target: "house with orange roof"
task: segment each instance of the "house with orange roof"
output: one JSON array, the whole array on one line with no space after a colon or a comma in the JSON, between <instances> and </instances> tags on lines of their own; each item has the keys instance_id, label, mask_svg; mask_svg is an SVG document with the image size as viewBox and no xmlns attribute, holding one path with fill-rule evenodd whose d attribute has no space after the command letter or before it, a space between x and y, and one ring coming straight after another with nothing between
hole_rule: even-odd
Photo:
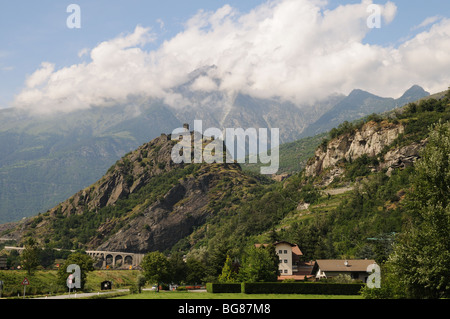
<instances>
[{"instance_id":1,"label":"house with orange roof","mask_svg":"<svg viewBox=\"0 0 450 319\"><path fill-rule=\"evenodd\" d=\"M298 245L290 243L286 241L280 241L273 244L276 252L279 258L279 273L278 280L281 281L288 279L295 280L303 280L307 277L311 277L311 273L313 266L313 262L304 262L301 257L303 255ZM255 244L256 248L262 245L261 244ZM268 244L262 244L265 246Z\"/></svg>"}]
</instances>

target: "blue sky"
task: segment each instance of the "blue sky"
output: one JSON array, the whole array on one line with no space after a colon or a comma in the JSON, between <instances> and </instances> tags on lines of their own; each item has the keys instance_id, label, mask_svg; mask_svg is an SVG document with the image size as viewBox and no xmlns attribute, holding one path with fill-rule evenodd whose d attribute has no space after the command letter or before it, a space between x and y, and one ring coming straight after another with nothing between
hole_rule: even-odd
<instances>
[{"instance_id":1,"label":"blue sky","mask_svg":"<svg viewBox=\"0 0 450 319\"><path fill-rule=\"evenodd\" d=\"M133 32L137 25L151 28L151 32L156 40L145 45L144 49L149 51L158 49L164 41L169 40L185 29L185 23L200 10L215 11L227 4L244 14L267 1L249 0L203 0L199 1L171 0L162 1L146 0L74 0L70 1L42 0L2 1L0 15L0 107L5 107L10 105L15 95L19 94L24 87L27 77L40 68L42 62L53 62L55 70L84 62L89 56L79 56L80 51L85 48L92 49L102 42L116 38L120 34ZM450 1L440 0L421 1L417 0L393 0L397 10L394 20L387 25L383 24L380 29L374 29L367 33L363 42L372 45L387 46L397 46L431 27L432 23L419 27L428 17L433 23L440 19L450 17ZM67 6L72 3L78 4L81 9L81 29L68 29L65 21L69 15L66 11ZM331 1L325 7L331 11L341 5L361 3L361 1ZM378 4L384 4L388 1L373 1Z\"/></svg>"}]
</instances>

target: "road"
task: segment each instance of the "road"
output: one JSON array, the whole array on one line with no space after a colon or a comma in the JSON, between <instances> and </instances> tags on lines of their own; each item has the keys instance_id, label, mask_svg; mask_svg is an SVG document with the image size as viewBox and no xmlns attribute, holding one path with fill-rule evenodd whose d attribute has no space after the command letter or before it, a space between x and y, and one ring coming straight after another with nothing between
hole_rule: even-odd
<instances>
[{"instance_id":1,"label":"road","mask_svg":"<svg viewBox=\"0 0 450 319\"><path fill-rule=\"evenodd\" d=\"M105 294L108 294L120 292L125 292L130 290L126 289L123 289L121 290L116 290L100 292L86 293L74 293L62 295L50 296L35 298L32 299L76 299L90 297L97 296Z\"/></svg>"}]
</instances>

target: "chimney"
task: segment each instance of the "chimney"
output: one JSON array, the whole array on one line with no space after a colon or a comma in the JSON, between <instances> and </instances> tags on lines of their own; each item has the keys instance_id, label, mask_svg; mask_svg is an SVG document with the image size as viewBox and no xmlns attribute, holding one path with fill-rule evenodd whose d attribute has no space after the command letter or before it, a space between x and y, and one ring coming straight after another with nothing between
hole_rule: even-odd
<instances>
[{"instance_id":1,"label":"chimney","mask_svg":"<svg viewBox=\"0 0 450 319\"><path fill-rule=\"evenodd\" d=\"M347 268L349 265L348 260L345 260L344 264Z\"/></svg>"}]
</instances>

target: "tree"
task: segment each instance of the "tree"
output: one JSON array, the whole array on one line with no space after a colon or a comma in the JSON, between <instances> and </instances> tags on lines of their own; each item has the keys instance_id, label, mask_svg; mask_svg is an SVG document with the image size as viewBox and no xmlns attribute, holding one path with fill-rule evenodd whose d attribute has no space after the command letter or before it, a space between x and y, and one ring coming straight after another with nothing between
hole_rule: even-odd
<instances>
[{"instance_id":1,"label":"tree","mask_svg":"<svg viewBox=\"0 0 450 319\"><path fill-rule=\"evenodd\" d=\"M213 241L208 250L207 266L206 271L206 280L211 281L216 280L219 275L220 275L225 261L230 249L229 244L223 242L217 241Z\"/></svg>"},{"instance_id":2,"label":"tree","mask_svg":"<svg viewBox=\"0 0 450 319\"><path fill-rule=\"evenodd\" d=\"M267 246L262 246L258 247L252 246L248 248L244 255L241 267L239 273L240 280L244 282L273 282L277 280L279 269L278 271L279 261L278 257L272 244Z\"/></svg>"},{"instance_id":3,"label":"tree","mask_svg":"<svg viewBox=\"0 0 450 319\"><path fill-rule=\"evenodd\" d=\"M413 298L450 298L450 208L449 204L450 198L450 165L449 161L450 147L450 122L437 124L430 133L428 143L423 152L420 160L416 163L413 178L413 189L408 195L406 207L410 215L410 219L406 229L400 236L388 261L389 266L399 284L404 292L404 297Z\"/></svg>"},{"instance_id":4,"label":"tree","mask_svg":"<svg viewBox=\"0 0 450 319\"><path fill-rule=\"evenodd\" d=\"M219 275L218 280L221 283L231 283L236 282L237 277L237 273L234 270L233 263L229 255L227 255L227 258L223 267L221 275Z\"/></svg>"},{"instance_id":5,"label":"tree","mask_svg":"<svg viewBox=\"0 0 450 319\"><path fill-rule=\"evenodd\" d=\"M144 276L140 275L139 274L136 280L136 286L138 293L141 293L142 289L142 287L144 287L146 283L146 280Z\"/></svg>"},{"instance_id":6,"label":"tree","mask_svg":"<svg viewBox=\"0 0 450 319\"><path fill-rule=\"evenodd\" d=\"M42 266L45 268L47 268L53 265L55 260L55 250L50 248L45 248L41 250L39 256L41 266Z\"/></svg>"},{"instance_id":7,"label":"tree","mask_svg":"<svg viewBox=\"0 0 450 319\"><path fill-rule=\"evenodd\" d=\"M186 280L186 272L187 272L185 260L184 262L183 257L180 253L176 252L176 253L172 254L168 260L169 262L169 269L171 281L173 283L178 283L178 284Z\"/></svg>"},{"instance_id":8,"label":"tree","mask_svg":"<svg viewBox=\"0 0 450 319\"><path fill-rule=\"evenodd\" d=\"M203 282L204 277L205 279L206 273L206 267L204 263L200 260L194 257L188 257L186 261L186 272L187 270L186 278L186 282L190 284L195 284Z\"/></svg>"},{"instance_id":9,"label":"tree","mask_svg":"<svg viewBox=\"0 0 450 319\"><path fill-rule=\"evenodd\" d=\"M58 281L61 285L66 286L66 280L70 274L67 272L67 268L71 265L76 265L80 267L80 278L81 290L84 290L85 285L88 272L93 271L94 269L94 259L88 255L80 252L76 252L69 255L62 266L58 269Z\"/></svg>"},{"instance_id":10,"label":"tree","mask_svg":"<svg viewBox=\"0 0 450 319\"><path fill-rule=\"evenodd\" d=\"M23 269L27 270L29 276L30 275L37 269L37 268L40 264L40 249L35 241L31 238L29 238L25 244L25 246L21 256L21 261Z\"/></svg>"},{"instance_id":11,"label":"tree","mask_svg":"<svg viewBox=\"0 0 450 319\"><path fill-rule=\"evenodd\" d=\"M159 293L159 285L162 283L166 283L170 281L170 266L169 261L165 255L158 251L154 251L156 252L151 252L145 255L142 261L141 266L144 271L144 275L148 282L157 284L157 290Z\"/></svg>"}]
</instances>

